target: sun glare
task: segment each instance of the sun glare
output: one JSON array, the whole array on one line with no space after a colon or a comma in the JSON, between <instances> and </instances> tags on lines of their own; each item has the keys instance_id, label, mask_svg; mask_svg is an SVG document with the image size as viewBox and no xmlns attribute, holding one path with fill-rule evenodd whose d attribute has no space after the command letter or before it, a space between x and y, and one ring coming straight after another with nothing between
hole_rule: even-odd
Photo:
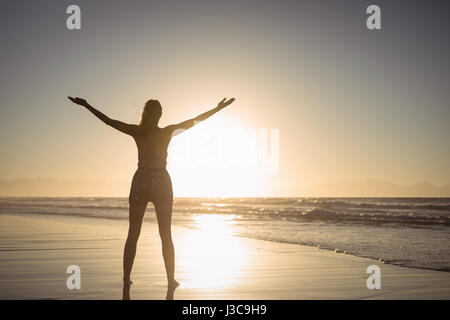
<instances>
[{"instance_id":1,"label":"sun glare","mask_svg":"<svg viewBox=\"0 0 450 320\"><path fill-rule=\"evenodd\" d=\"M174 138L169 148L168 168L173 178L174 191L176 196L197 196L216 197L249 196L260 194L263 189L258 164L258 130L244 127L237 121L223 117L207 123L200 123L194 128Z\"/></svg>"},{"instance_id":2,"label":"sun glare","mask_svg":"<svg viewBox=\"0 0 450 320\"><path fill-rule=\"evenodd\" d=\"M196 228L199 228L195 232L191 232L184 238L179 241L183 245L177 246L179 256L184 256L184 269L187 274L184 275L187 281L183 281L182 286L185 288L216 288L228 286L239 280L238 276L247 262L246 248L242 247L242 242L237 238L229 235L232 233L233 217L229 216L214 214L202 214L194 218Z\"/></svg>"}]
</instances>

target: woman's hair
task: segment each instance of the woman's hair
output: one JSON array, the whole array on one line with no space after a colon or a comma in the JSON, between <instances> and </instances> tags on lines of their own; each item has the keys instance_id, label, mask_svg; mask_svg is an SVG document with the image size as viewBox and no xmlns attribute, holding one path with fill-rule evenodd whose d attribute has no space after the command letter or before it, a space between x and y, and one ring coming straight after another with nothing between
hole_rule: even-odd
<instances>
[{"instance_id":1,"label":"woman's hair","mask_svg":"<svg viewBox=\"0 0 450 320\"><path fill-rule=\"evenodd\" d=\"M159 101L157 100L148 100L145 104L142 111L140 125L143 125L149 123L157 124L162 113L162 107Z\"/></svg>"}]
</instances>

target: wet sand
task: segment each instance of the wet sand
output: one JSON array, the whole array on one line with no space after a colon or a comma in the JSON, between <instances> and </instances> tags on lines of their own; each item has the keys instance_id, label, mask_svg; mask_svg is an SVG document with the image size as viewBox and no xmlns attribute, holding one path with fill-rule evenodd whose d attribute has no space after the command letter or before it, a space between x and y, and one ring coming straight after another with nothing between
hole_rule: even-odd
<instances>
[{"instance_id":1,"label":"wet sand","mask_svg":"<svg viewBox=\"0 0 450 320\"><path fill-rule=\"evenodd\" d=\"M389 265L373 260L300 245L269 242L241 237L188 229L174 225L173 233L176 256L176 278L181 284L175 293L175 299L425 299L450 299L450 273ZM63 216L21 214L17 215L0 215L0 299L121 299L122 255L128 226L127 221ZM133 283L131 293L131 299L164 299L166 292L165 274L157 225L144 222L132 276ZM78 265L81 270L81 290L69 290L66 286L68 265ZM369 290L365 284L369 275L365 272L369 265L378 265L381 270L381 289Z\"/></svg>"}]
</instances>

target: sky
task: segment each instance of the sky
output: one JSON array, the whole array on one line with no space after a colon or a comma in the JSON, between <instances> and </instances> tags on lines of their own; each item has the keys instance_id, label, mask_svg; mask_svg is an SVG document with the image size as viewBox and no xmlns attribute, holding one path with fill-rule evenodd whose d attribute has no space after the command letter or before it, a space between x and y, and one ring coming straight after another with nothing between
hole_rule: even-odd
<instances>
[{"instance_id":1,"label":"sky","mask_svg":"<svg viewBox=\"0 0 450 320\"><path fill-rule=\"evenodd\" d=\"M160 126L184 121L213 107L224 97L235 97L236 101L226 109L191 130L173 139L169 150L168 169L172 177L175 196L288 195L301 196L307 186L359 180L374 179L404 185L426 182L439 186L450 184L450 133L449 74L450 38L449 5L444 1L104 1L8 1L3 2L0 14L0 77L1 81L0 138L0 179L40 179L119 181L126 191L136 168L137 151L132 139L99 122L87 111L70 103L65 96L81 96L112 118L137 124L144 102L151 98L159 100L164 108ZM368 30L366 7L375 3L381 7L381 30ZM81 7L81 30L68 30L66 9L71 3Z\"/></svg>"}]
</instances>

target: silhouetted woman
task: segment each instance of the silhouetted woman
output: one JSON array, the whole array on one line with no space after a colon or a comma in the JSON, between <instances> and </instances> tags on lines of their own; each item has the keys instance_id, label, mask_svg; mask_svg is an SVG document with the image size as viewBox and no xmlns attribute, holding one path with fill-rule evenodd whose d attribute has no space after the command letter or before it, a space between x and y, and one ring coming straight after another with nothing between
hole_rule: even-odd
<instances>
[{"instance_id":1,"label":"silhouetted woman","mask_svg":"<svg viewBox=\"0 0 450 320\"><path fill-rule=\"evenodd\" d=\"M86 108L102 121L108 125L120 131L133 137L137 145L138 153L138 167L134 175L129 196L129 229L124 251L123 264L123 299L130 299L129 292L131 283L130 276L136 252L136 247L139 236L144 215L148 202L152 202L155 208L162 245L162 251L168 282L168 287L166 299L173 299L173 293L178 284L174 277L174 248L171 233L172 208L173 196L171 180L166 168L167 151L170 140L176 134L193 127L195 123L206 119L233 102L234 98L228 100L224 98L215 108L200 115L195 118L174 125L170 125L163 128L157 126L162 113L161 104L156 100L147 101L143 109L140 123L138 125L125 123L110 118L90 105L85 99L68 97L73 102Z\"/></svg>"}]
</instances>

